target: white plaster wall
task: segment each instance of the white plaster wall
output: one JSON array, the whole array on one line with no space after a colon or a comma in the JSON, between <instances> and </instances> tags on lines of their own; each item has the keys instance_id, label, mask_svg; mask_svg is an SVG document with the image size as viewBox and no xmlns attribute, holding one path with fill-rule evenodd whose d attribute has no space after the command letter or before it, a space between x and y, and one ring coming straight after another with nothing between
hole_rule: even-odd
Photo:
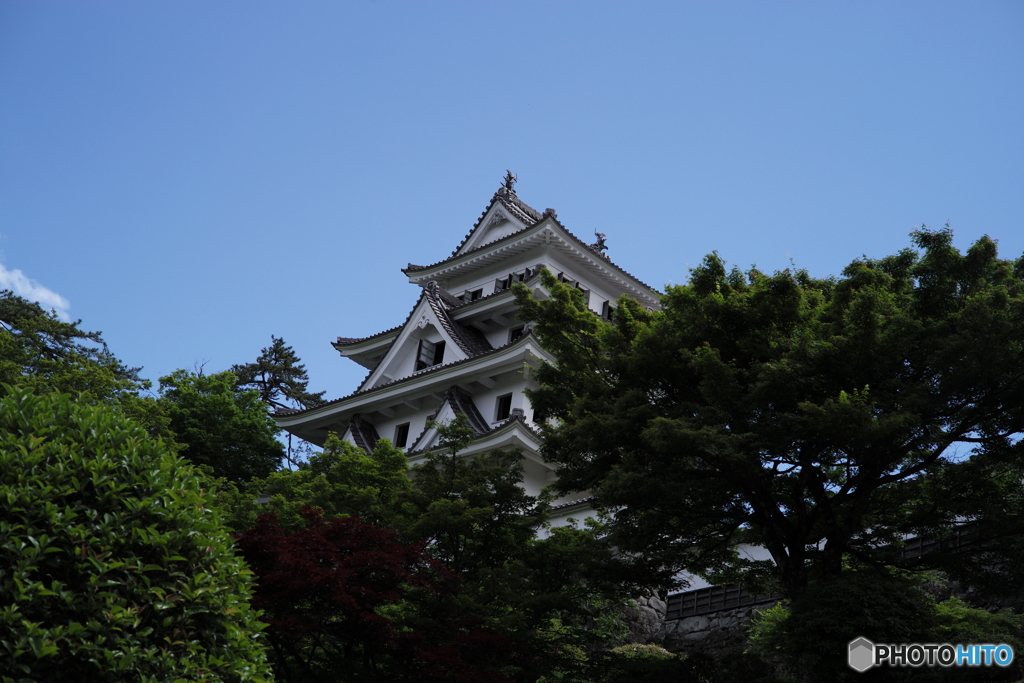
<instances>
[{"instance_id":1,"label":"white plaster wall","mask_svg":"<svg viewBox=\"0 0 1024 683\"><path fill-rule=\"evenodd\" d=\"M741 544L736 547L737 554L749 560L773 560L770 553L765 547L748 544ZM689 587L679 589L672 592L681 592L709 587L714 585L698 575L683 572L676 576L689 582Z\"/></svg>"},{"instance_id":2,"label":"white plaster wall","mask_svg":"<svg viewBox=\"0 0 1024 683\"><path fill-rule=\"evenodd\" d=\"M375 382L375 386L412 375L415 370L415 365L419 339L425 339L435 343L441 341L443 338L439 331L431 324L421 329L415 329L403 343L405 352L393 358L383 371L383 375ZM450 348L451 344L446 343L443 363L452 362L455 358L455 351Z\"/></svg>"}]
</instances>

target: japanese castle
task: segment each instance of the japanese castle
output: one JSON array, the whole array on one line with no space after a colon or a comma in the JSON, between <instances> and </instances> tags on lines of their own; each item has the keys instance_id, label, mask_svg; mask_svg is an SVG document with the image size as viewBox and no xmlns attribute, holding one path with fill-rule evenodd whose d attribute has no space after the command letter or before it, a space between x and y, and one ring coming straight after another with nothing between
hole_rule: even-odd
<instances>
[{"instance_id":1,"label":"japanese castle","mask_svg":"<svg viewBox=\"0 0 1024 683\"><path fill-rule=\"evenodd\" d=\"M597 244L588 244L565 229L552 208L541 212L521 201L514 188L516 178L509 172L474 226L448 257L428 266L410 264L401 271L419 290L409 315L397 326L364 338L340 337L332 344L341 355L367 368L368 374L353 393L311 409L279 412L275 417L280 428L320 446L331 432L369 452L380 438L387 438L404 451L412 465L438 444L438 433L426 424L431 420L443 424L463 413L478 436L465 455L493 450L519 448L523 454L524 488L533 495L554 479L553 469L540 455L541 438L538 426L543 417L533 411L523 390L537 387L529 369L554 358L539 345L528 324L519 320L511 286L522 281L540 298L546 297L538 272L543 268L582 291L593 314L607 318L622 293L653 309L661 307L657 293L608 259L603 235L597 232ZM556 525L569 516L590 510L583 493L559 499L550 522Z\"/></svg>"}]
</instances>

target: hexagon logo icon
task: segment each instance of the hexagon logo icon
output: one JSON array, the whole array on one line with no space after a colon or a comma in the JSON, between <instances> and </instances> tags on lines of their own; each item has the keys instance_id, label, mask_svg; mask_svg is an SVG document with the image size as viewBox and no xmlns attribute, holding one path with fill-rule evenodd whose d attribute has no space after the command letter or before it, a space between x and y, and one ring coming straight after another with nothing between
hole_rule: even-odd
<instances>
[{"instance_id":1,"label":"hexagon logo icon","mask_svg":"<svg viewBox=\"0 0 1024 683\"><path fill-rule=\"evenodd\" d=\"M862 636L849 643L848 650L848 663L850 667L859 672L865 671L873 666L874 662L874 644Z\"/></svg>"}]
</instances>

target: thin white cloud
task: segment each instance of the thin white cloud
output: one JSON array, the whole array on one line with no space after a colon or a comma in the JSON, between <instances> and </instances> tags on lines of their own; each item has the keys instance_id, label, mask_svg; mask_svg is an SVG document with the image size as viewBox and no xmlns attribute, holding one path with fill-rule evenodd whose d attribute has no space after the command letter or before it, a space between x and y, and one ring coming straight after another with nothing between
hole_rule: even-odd
<instances>
[{"instance_id":1,"label":"thin white cloud","mask_svg":"<svg viewBox=\"0 0 1024 683\"><path fill-rule=\"evenodd\" d=\"M9 289L17 295L29 300L37 302L46 310L55 310L58 316L65 321L70 320L68 313L71 304L66 298L30 279L20 270L8 270L4 265L0 263L0 290Z\"/></svg>"}]
</instances>

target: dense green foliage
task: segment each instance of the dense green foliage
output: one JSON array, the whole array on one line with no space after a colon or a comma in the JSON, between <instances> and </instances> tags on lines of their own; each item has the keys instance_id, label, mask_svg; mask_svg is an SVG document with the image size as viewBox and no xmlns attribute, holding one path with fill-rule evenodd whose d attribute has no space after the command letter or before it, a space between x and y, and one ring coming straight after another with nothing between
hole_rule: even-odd
<instances>
[{"instance_id":1,"label":"dense green foliage","mask_svg":"<svg viewBox=\"0 0 1024 683\"><path fill-rule=\"evenodd\" d=\"M112 355L98 332L83 331L79 327L80 322L63 322L54 313L45 311L36 304L3 289L0 293L0 380L2 384L32 386L40 393L47 391L81 393L93 400L115 402L150 386L138 376L138 368L128 368Z\"/></svg>"},{"instance_id":2,"label":"dense green foliage","mask_svg":"<svg viewBox=\"0 0 1024 683\"><path fill-rule=\"evenodd\" d=\"M279 467L284 454L284 448L276 438L277 428L256 391L235 390L236 377L229 372L206 375L180 370L160 379L161 393L158 403L167 416L176 440L185 446L182 454L194 464L209 466L215 476L237 481L266 476Z\"/></svg>"},{"instance_id":3,"label":"dense green foliage","mask_svg":"<svg viewBox=\"0 0 1024 683\"><path fill-rule=\"evenodd\" d=\"M918 643L955 644L1006 643L1020 653L1022 618L1003 611L994 613L970 606L954 597L937 604L922 588L920 580L868 570L844 572L813 583L803 598L791 606L781 603L760 614L752 630L751 645L753 650L769 660L779 661L802 681L832 680L837 682L862 680L887 681L1003 681L1018 680L1024 668L1020 660L1006 668L992 667L981 670L960 667L919 670L883 667L861 675L846 666L847 643L860 636L877 643Z\"/></svg>"},{"instance_id":4,"label":"dense green foliage","mask_svg":"<svg viewBox=\"0 0 1024 683\"><path fill-rule=\"evenodd\" d=\"M402 599L377 613L388 620L379 633L391 633L390 639L328 647L326 634L338 631L342 613L340 603L331 616L301 637L289 636L290 648L277 648L275 669L303 681L344 671L387 680L403 680L424 668L424 661L405 661L397 654L395 643L421 639L419 647L446 653L442 669L467 680L534 680L555 670L571 675L587 668L587 652L600 642L615 645L626 633L620 621L622 598L637 587L605 543L595 531L571 528L550 530L548 538L538 539L548 508L548 498L529 496L521 486L522 474L518 453L495 452L469 456L461 454L473 437L462 416L439 428L443 445L410 473L404 454L382 439L371 454L334 438L297 471L282 471L238 487L227 487L218 494L234 528L247 534L247 555L260 552L259 538L270 544L294 543L291 535L323 533L309 527L306 506L315 506L328 524L341 517L362 519L352 532L370 536L391 528L398 542L425 548L433 572L448 577L442 583L429 579L429 588L402 595ZM263 510L274 514L273 528L256 518ZM271 624L271 639L285 639L281 624ZM269 584L260 583L257 594L270 601ZM481 659L477 651L486 644L489 655ZM351 581L346 590L359 591L359 582ZM374 666L367 665L367 652L373 652ZM256 538L249 529L264 529ZM365 527L371 520L378 531Z\"/></svg>"},{"instance_id":5,"label":"dense green foliage","mask_svg":"<svg viewBox=\"0 0 1024 683\"><path fill-rule=\"evenodd\" d=\"M112 409L62 394L35 395L32 390L7 386L0 407L0 674L4 681L242 681L270 680L255 613L249 607L250 573L235 552L190 467L158 441Z\"/></svg>"},{"instance_id":6,"label":"dense green foliage","mask_svg":"<svg viewBox=\"0 0 1024 683\"><path fill-rule=\"evenodd\" d=\"M272 513L282 529L289 532L305 527L302 507L321 509L327 519L343 516L356 516L368 523L385 526L393 525L399 516L402 497L411 487L405 454L385 440L378 443L372 455L332 434L327 441L322 452L316 454L296 470L282 470L239 486L226 486L217 494L226 512L225 521L234 532L240 533L253 527L259 514Z\"/></svg>"},{"instance_id":7,"label":"dense green foliage","mask_svg":"<svg viewBox=\"0 0 1024 683\"><path fill-rule=\"evenodd\" d=\"M534 408L561 421L546 437L544 455L557 466L561 490L590 490L613 516L611 528L620 547L641 553L667 576L680 569L707 574L732 568L765 575L791 597L799 599L815 576L838 576L848 557L872 566L943 567L969 578L972 555L946 549L918 557L903 557L898 549L905 536L948 537L963 521L974 520L974 544L990 553L983 562L1004 576L988 585L1021 594L1006 573L1019 570L1020 542L1024 496L1024 312L1024 261L1000 261L993 241L983 237L963 255L953 247L949 230L915 232L916 247L883 259L856 259L838 279L814 279L805 272L728 272L717 255L708 256L686 285L669 287L659 311L647 311L631 300L622 298L609 325L588 310L579 293L545 276L550 299L534 300L525 286L516 288L522 318L536 321L535 332L558 360L536 372L542 388L529 394ZM741 541L767 547L775 563L741 563L732 549Z\"/></svg>"}]
</instances>

